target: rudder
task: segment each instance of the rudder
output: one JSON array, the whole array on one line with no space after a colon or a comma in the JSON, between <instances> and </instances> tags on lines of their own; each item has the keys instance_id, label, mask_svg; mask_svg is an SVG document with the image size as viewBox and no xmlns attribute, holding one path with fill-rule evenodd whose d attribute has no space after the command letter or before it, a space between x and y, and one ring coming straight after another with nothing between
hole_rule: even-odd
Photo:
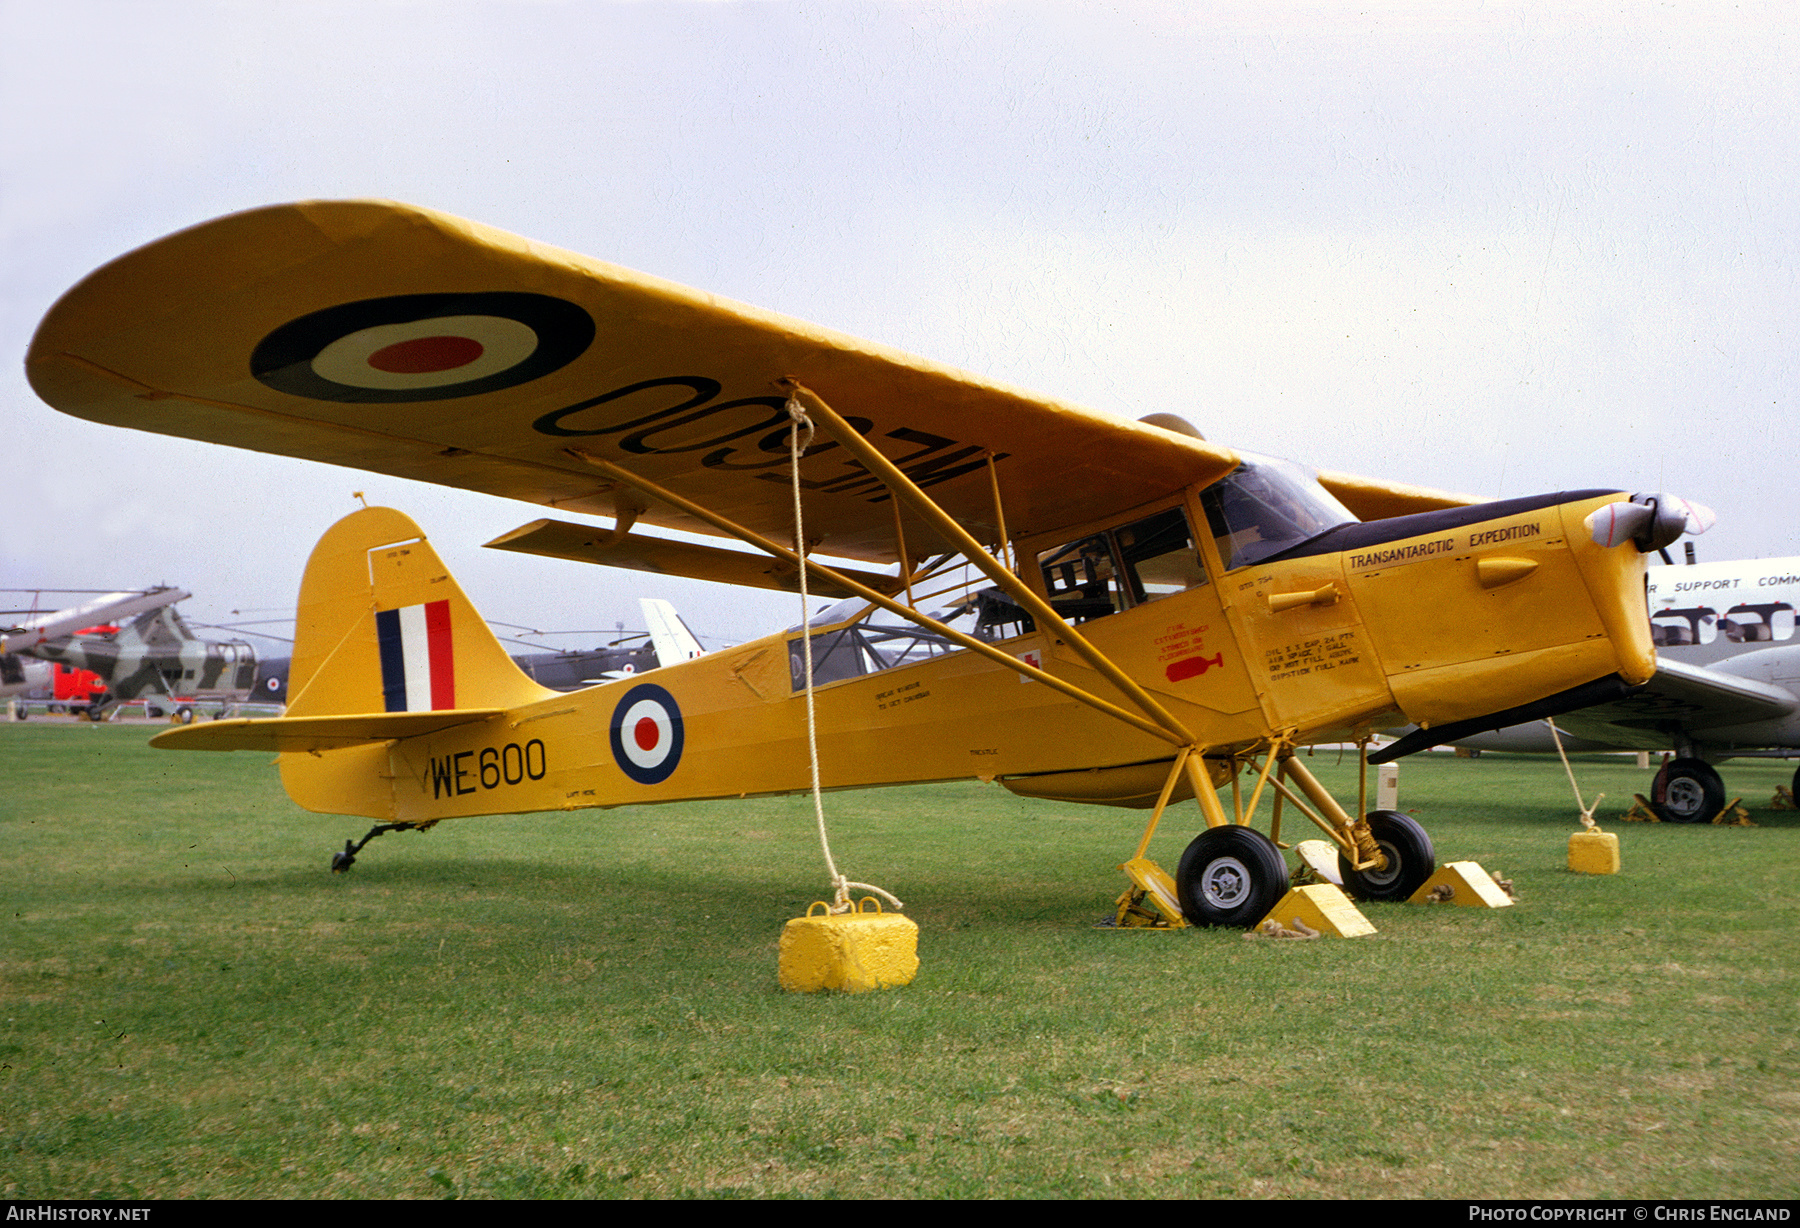
<instances>
[{"instance_id":1,"label":"rudder","mask_svg":"<svg viewBox=\"0 0 1800 1228\"><path fill-rule=\"evenodd\" d=\"M296 639L288 687L290 717L485 707L513 707L553 695L519 670L481 618L415 522L395 509L376 507L357 510L328 529L311 553L302 580L296 614Z\"/></svg>"}]
</instances>

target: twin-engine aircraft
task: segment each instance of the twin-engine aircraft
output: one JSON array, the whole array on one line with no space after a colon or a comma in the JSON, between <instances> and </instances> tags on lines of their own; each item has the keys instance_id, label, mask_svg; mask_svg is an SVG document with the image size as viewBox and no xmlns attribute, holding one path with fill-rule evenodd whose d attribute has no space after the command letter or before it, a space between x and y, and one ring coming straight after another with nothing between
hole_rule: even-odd
<instances>
[{"instance_id":1,"label":"twin-engine aircraft","mask_svg":"<svg viewBox=\"0 0 1800 1228\"><path fill-rule=\"evenodd\" d=\"M1646 589L1659 668L1649 683L1618 700L1566 715L1557 721L1565 750L1672 750L1676 757L1662 765L1648 787L1650 807L1666 822L1705 824L1729 805L1727 787L1714 765L1736 756L1762 754L1766 748L1800 749L1800 643L1796 643L1796 609L1800 604L1800 556L1649 568ZM1540 722L1458 739L1458 745L1480 750L1555 753L1557 735ZM1800 796L1799 768L1791 783Z\"/></svg>"},{"instance_id":2,"label":"twin-engine aircraft","mask_svg":"<svg viewBox=\"0 0 1800 1228\"><path fill-rule=\"evenodd\" d=\"M27 360L32 385L50 405L87 419L421 479L611 519L610 526L543 518L491 546L788 591L800 587L841 601L804 627L568 695L538 687L507 659L416 524L395 510L364 508L326 531L303 576L287 716L171 729L157 746L280 751L283 783L300 806L414 829L461 816L799 792L808 788L807 658L816 700L818 772L826 789L980 778L1028 796L1150 808L1196 797L1205 826L1179 862L1179 908L1195 924L1254 925L1287 885L1279 840L1284 804L1336 842L1347 886L1365 899L1405 899L1435 868L1430 837L1407 815L1342 806L1293 754L1309 742L1368 742L1373 731L1412 721L1425 729L1367 760L1621 696L1654 674L1642 557L1697 524L1681 501L1600 487L1496 502L1298 466L1213 444L1172 415L1129 422L993 383L872 344L421 208L386 202L312 202L236 214L163 239L101 268L65 295L41 324ZM749 550L674 540L644 526L735 539Z\"/></svg>"}]
</instances>

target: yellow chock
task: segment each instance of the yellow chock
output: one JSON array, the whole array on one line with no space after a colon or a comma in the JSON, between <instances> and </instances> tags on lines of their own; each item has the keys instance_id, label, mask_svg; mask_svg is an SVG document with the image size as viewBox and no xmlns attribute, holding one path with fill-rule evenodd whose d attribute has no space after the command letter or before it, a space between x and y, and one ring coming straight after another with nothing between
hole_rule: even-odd
<instances>
[{"instance_id":1,"label":"yellow chock","mask_svg":"<svg viewBox=\"0 0 1800 1228\"><path fill-rule=\"evenodd\" d=\"M1376 929L1339 888L1327 883L1291 888L1263 920L1262 924L1272 921L1283 927L1302 932L1300 923L1323 934L1342 937L1353 937L1376 933Z\"/></svg>"},{"instance_id":2,"label":"yellow chock","mask_svg":"<svg viewBox=\"0 0 1800 1228\"><path fill-rule=\"evenodd\" d=\"M1136 858L1118 867L1131 879L1132 885L1117 899L1117 911L1110 925L1102 921L1103 928L1172 930L1185 927L1187 923L1179 905L1174 881L1161 867L1148 858Z\"/></svg>"},{"instance_id":3,"label":"yellow chock","mask_svg":"<svg viewBox=\"0 0 1800 1228\"><path fill-rule=\"evenodd\" d=\"M1318 839L1299 841L1294 847L1305 870L1297 869L1290 880L1295 882L1322 881L1341 888L1342 882L1338 867L1338 847L1330 841Z\"/></svg>"},{"instance_id":4,"label":"yellow chock","mask_svg":"<svg viewBox=\"0 0 1800 1228\"><path fill-rule=\"evenodd\" d=\"M1751 819L1748 811L1741 805L1742 797L1735 799L1710 821L1715 825L1751 827L1758 826Z\"/></svg>"},{"instance_id":5,"label":"yellow chock","mask_svg":"<svg viewBox=\"0 0 1800 1228\"><path fill-rule=\"evenodd\" d=\"M1570 834L1567 865L1571 871L1593 874L1617 874L1621 868L1621 859L1618 839L1615 833L1606 833L1596 829Z\"/></svg>"},{"instance_id":6,"label":"yellow chock","mask_svg":"<svg viewBox=\"0 0 1800 1228\"><path fill-rule=\"evenodd\" d=\"M1514 901L1479 864L1473 861L1460 861L1444 864L1408 898L1411 903L1445 902L1472 907L1499 908L1512 906Z\"/></svg>"},{"instance_id":7,"label":"yellow chock","mask_svg":"<svg viewBox=\"0 0 1800 1228\"><path fill-rule=\"evenodd\" d=\"M782 989L806 993L829 989L853 993L907 984L915 977L920 962L916 954L918 926L900 913L885 913L875 897L864 897L847 913L832 915L824 901L814 901L805 917L790 919L783 929L779 946L778 977Z\"/></svg>"}]
</instances>

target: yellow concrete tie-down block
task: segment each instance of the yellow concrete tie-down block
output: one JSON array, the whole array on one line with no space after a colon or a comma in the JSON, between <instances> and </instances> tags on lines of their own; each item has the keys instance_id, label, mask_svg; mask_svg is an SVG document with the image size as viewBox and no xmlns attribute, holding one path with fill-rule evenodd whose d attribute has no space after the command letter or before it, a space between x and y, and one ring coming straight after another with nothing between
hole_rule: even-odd
<instances>
[{"instance_id":1,"label":"yellow concrete tie-down block","mask_svg":"<svg viewBox=\"0 0 1800 1228\"><path fill-rule=\"evenodd\" d=\"M1285 928L1299 929L1294 923L1297 919L1314 930L1327 935L1353 937L1376 933L1376 929L1339 888L1327 883L1291 888L1264 918L1263 923L1273 919Z\"/></svg>"},{"instance_id":2,"label":"yellow concrete tie-down block","mask_svg":"<svg viewBox=\"0 0 1800 1228\"><path fill-rule=\"evenodd\" d=\"M1410 903L1447 902L1462 906L1494 908L1511 907L1514 901L1477 862L1459 861L1441 865L1429 879L1408 898Z\"/></svg>"},{"instance_id":3,"label":"yellow concrete tie-down block","mask_svg":"<svg viewBox=\"0 0 1800 1228\"><path fill-rule=\"evenodd\" d=\"M852 912L832 915L823 902L813 902L805 917L790 919L784 927L779 944L778 978L782 989L807 993L828 989L855 993L910 983L918 971L917 926L909 917L882 911L878 900L864 896Z\"/></svg>"},{"instance_id":4,"label":"yellow concrete tie-down block","mask_svg":"<svg viewBox=\"0 0 1800 1228\"><path fill-rule=\"evenodd\" d=\"M1593 874L1617 874L1621 868L1620 849L1617 835L1613 833L1590 830L1570 834L1568 851L1568 866L1571 871Z\"/></svg>"}]
</instances>

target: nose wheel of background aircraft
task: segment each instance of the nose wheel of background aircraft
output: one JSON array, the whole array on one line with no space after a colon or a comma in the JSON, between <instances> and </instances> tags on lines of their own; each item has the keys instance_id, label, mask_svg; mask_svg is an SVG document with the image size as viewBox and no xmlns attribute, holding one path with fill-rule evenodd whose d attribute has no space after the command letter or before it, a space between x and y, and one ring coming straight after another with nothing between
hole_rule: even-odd
<instances>
[{"instance_id":1,"label":"nose wheel of background aircraft","mask_svg":"<svg viewBox=\"0 0 1800 1228\"><path fill-rule=\"evenodd\" d=\"M1353 870L1347 858L1339 854L1339 870L1346 888L1358 898L1373 901L1406 900L1429 878L1436 868L1434 848L1429 836L1420 825L1409 816L1396 811L1373 811L1366 816L1372 838L1387 860L1387 865L1380 869Z\"/></svg>"},{"instance_id":2,"label":"nose wheel of background aircraft","mask_svg":"<svg viewBox=\"0 0 1800 1228\"><path fill-rule=\"evenodd\" d=\"M1651 801L1657 816L1666 823L1705 823L1716 817L1726 804L1726 792L1722 779L1709 764L1697 758L1678 758L1667 763L1659 770L1652 784Z\"/></svg>"},{"instance_id":3,"label":"nose wheel of background aircraft","mask_svg":"<svg viewBox=\"0 0 1800 1228\"><path fill-rule=\"evenodd\" d=\"M1287 869L1280 852L1267 835L1248 827L1230 824L1205 830L1191 842L1180 861L1176 877L1178 900L1188 921L1195 926L1224 926L1246 928L1255 924L1279 902L1287 886Z\"/></svg>"}]
</instances>

